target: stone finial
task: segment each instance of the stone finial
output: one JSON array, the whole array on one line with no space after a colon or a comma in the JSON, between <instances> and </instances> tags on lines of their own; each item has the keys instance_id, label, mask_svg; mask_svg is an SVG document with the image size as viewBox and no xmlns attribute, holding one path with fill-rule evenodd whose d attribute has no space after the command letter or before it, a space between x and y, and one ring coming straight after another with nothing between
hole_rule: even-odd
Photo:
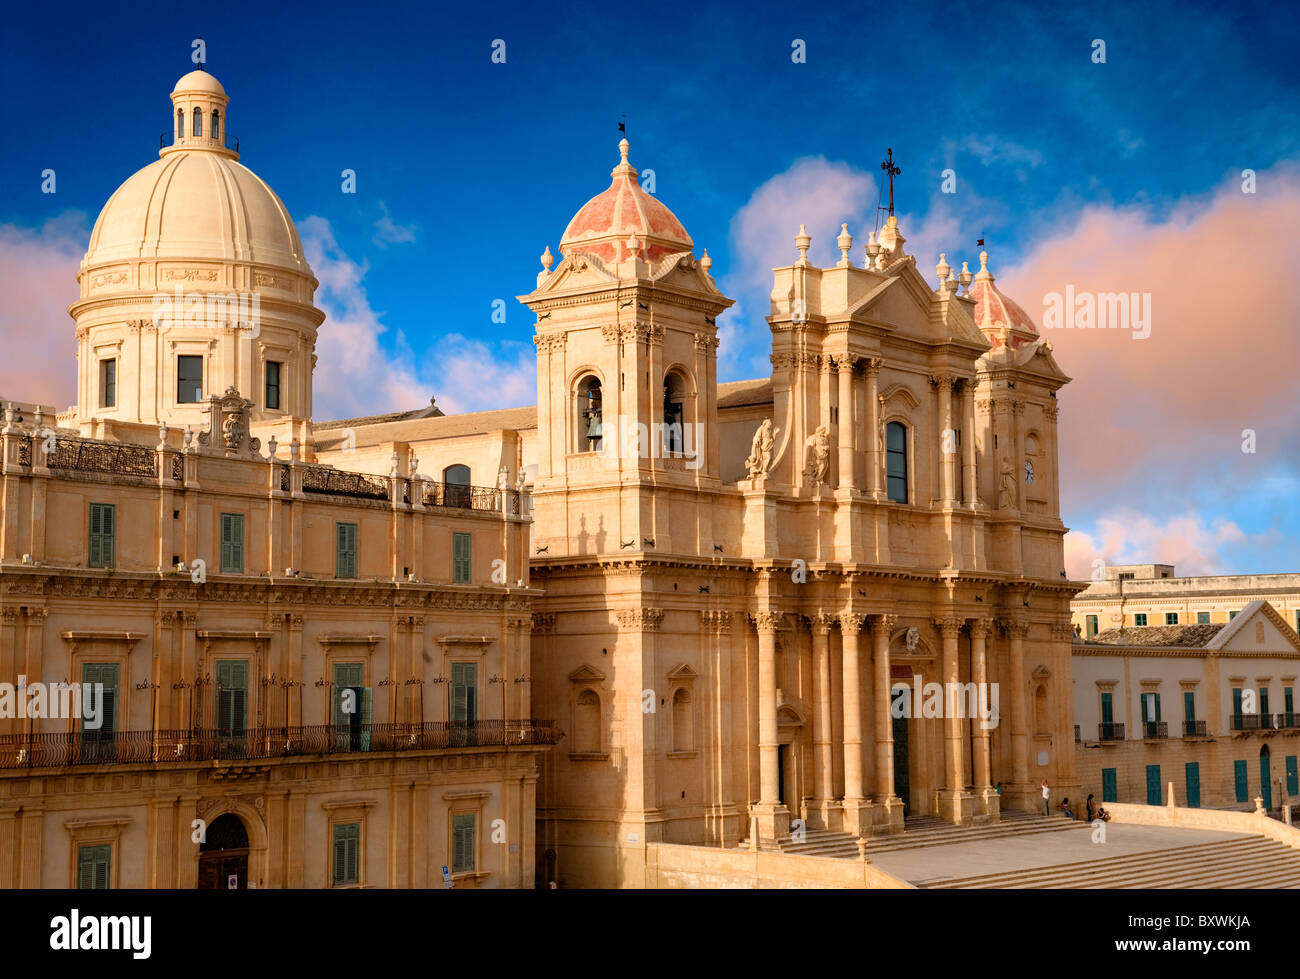
<instances>
[{"instance_id":1,"label":"stone finial","mask_svg":"<svg viewBox=\"0 0 1300 979\"><path fill-rule=\"evenodd\" d=\"M269 437L267 445L268 451L268 460L275 461L278 446L276 437L273 435Z\"/></svg>"},{"instance_id":2,"label":"stone finial","mask_svg":"<svg viewBox=\"0 0 1300 979\"><path fill-rule=\"evenodd\" d=\"M799 231L794 240L799 253L799 258L796 264L801 265L808 265L808 260L807 253L810 247L812 238L806 233L806 225L801 224Z\"/></svg>"},{"instance_id":3,"label":"stone finial","mask_svg":"<svg viewBox=\"0 0 1300 979\"><path fill-rule=\"evenodd\" d=\"M390 477L395 478L399 477L399 455L395 449L392 453L390 461Z\"/></svg>"},{"instance_id":4,"label":"stone finial","mask_svg":"<svg viewBox=\"0 0 1300 979\"><path fill-rule=\"evenodd\" d=\"M16 412L12 402L6 402L4 406L4 429L9 430L14 426Z\"/></svg>"},{"instance_id":5,"label":"stone finial","mask_svg":"<svg viewBox=\"0 0 1300 979\"><path fill-rule=\"evenodd\" d=\"M713 262L706 249L704 249L700 262L700 266L707 275L710 272Z\"/></svg>"},{"instance_id":6,"label":"stone finial","mask_svg":"<svg viewBox=\"0 0 1300 979\"><path fill-rule=\"evenodd\" d=\"M183 446L184 451L188 453L194 451L194 433L191 425L187 424L184 431Z\"/></svg>"},{"instance_id":7,"label":"stone finial","mask_svg":"<svg viewBox=\"0 0 1300 979\"><path fill-rule=\"evenodd\" d=\"M296 436L291 440L290 447L290 459L291 463L296 464L299 462L301 444Z\"/></svg>"},{"instance_id":8,"label":"stone finial","mask_svg":"<svg viewBox=\"0 0 1300 979\"><path fill-rule=\"evenodd\" d=\"M540 257L541 264L546 272L549 273L551 269L554 260L552 254L549 249L549 245L547 245L544 252Z\"/></svg>"},{"instance_id":9,"label":"stone finial","mask_svg":"<svg viewBox=\"0 0 1300 979\"><path fill-rule=\"evenodd\" d=\"M621 165L629 165L629 161L630 143L626 138L622 138L618 144L621 158Z\"/></svg>"},{"instance_id":10,"label":"stone finial","mask_svg":"<svg viewBox=\"0 0 1300 979\"><path fill-rule=\"evenodd\" d=\"M959 279L963 288L962 295L969 295L970 285L973 279L973 274L969 271L967 262L963 260L961 273Z\"/></svg>"},{"instance_id":11,"label":"stone finial","mask_svg":"<svg viewBox=\"0 0 1300 979\"><path fill-rule=\"evenodd\" d=\"M836 240L841 253L841 258L837 264L837 267L851 267L851 260L849 254L853 241L853 237L847 230L847 223L842 223L841 228L841 232Z\"/></svg>"},{"instance_id":12,"label":"stone finial","mask_svg":"<svg viewBox=\"0 0 1300 979\"><path fill-rule=\"evenodd\" d=\"M987 251L982 250L979 255L981 267L979 272L975 276L975 281L987 281L992 282L995 278L988 268L988 255Z\"/></svg>"},{"instance_id":13,"label":"stone finial","mask_svg":"<svg viewBox=\"0 0 1300 979\"><path fill-rule=\"evenodd\" d=\"M158 448L165 449L167 446L168 427L165 422L159 424L158 428L159 444Z\"/></svg>"},{"instance_id":14,"label":"stone finial","mask_svg":"<svg viewBox=\"0 0 1300 979\"><path fill-rule=\"evenodd\" d=\"M946 261L946 253L940 253L939 261L935 268L940 284L940 288L942 288L949 275L951 268Z\"/></svg>"},{"instance_id":15,"label":"stone finial","mask_svg":"<svg viewBox=\"0 0 1300 979\"><path fill-rule=\"evenodd\" d=\"M33 423L36 431L39 432L44 423L44 415L41 408L38 404L34 409Z\"/></svg>"},{"instance_id":16,"label":"stone finial","mask_svg":"<svg viewBox=\"0 0 1300 979\"><path fill-rule=\"evenodd\" d=\"M631 257L635 259L639 257L639 253L642 248L642 243L638 235L633 234L629 238L626 245Z\"/></svg>"}]
</instances>

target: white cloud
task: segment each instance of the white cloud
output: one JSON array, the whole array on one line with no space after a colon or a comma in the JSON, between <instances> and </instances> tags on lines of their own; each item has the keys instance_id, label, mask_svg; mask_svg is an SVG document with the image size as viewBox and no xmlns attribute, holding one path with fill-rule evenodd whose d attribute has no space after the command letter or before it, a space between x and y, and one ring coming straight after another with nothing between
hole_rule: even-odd
<instances>
[{"instance_id":1,"label":"white cloud","mask_svg":"<svg viewBox=\"0 0 1300 979\"><path fill-rule=\"evenodd\" d=\"M1176 565L1178 576L1201 575L1221 573L1224 563L1221 551L1226 547L1247 542L1248 536L1234 521L1220 517L1209 519L1192 509L1181 515L1157 519L1129 508L1119 508L1099 517L1088 530L1070 530L1065 539L1066 569L1072 579L1087 580L1091 579L1094 561L1100 559L1107 565L1163 563Z\"/></svg>"},{"instance_id":2,"label":"white cloud","mask_svg":"<svg viewBox=\"0 0 1300 979\"><path fill-rule=\"evenodd\" d=\"M379 207L382 213L381 217L373 223L377 233L372 237L372 242L381 248L386 248L388 244L399 244L415 242L415 225L398 225L391 218L389 210L384 202L380 200Z\"/></svg>"}]
</instances>

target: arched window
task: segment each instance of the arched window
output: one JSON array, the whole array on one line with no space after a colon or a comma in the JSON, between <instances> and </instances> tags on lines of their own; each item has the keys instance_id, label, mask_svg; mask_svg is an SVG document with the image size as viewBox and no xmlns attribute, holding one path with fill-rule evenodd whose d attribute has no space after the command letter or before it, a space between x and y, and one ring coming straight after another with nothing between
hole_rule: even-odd
<instances>
[{"instance_id":1,"label":"arched window","mask_svg":"<svg viewBox=\"0 0 1300 979\"><path fill-rule=\"evenodd\" d=\"M603 425L602 394L600 380L593 375L587 375L578 383L575 408L575 430L577 435L575 452L600 452L603 445L604 429Z\"/></svg>"},{"instance_id":2,"label":"arched window","mask_svg":"<svg viewBox=\"0 0 1300 979\"><path fill-rule=\"evenodd\" d=\"M211 130L211 138L214 140L220 140L220 115L219 110L214 109L212 113Z\"/></svg>"},{"instance_id":3,"label":"arched window","mask_svg":"<svg viewBox=\"0 0 1300 979\"><path fill-rule=\"evenodd\" d=\"M672 706L672 728L673 750L677 752L690 752L694 750L692 700L690 691L684 687L678 689L674 695Z\"/></svg>"},{"instance_id":4,"label":"arched window","mask_svg":"<svg viewBox=\"0 0 1300 979\"><path fill-rule=\"evenodd\" d=\"M663 427L662 446L665 453L681 453L683 449L683 433L685 422L685 398L686 384L680 374L674 371L666 375L664 386Z\"/></svg>"},{"instance_id":5,"label":"arched window","mask_svg":"<svg viewBox=\"0 0 1300 979\"><path fill-rule=\"evenodd\" d=\"M177 108L176 131L176 138L179 139L184 137L184 110Z\"/></svg>"},{"instance_id":6,"label":"arched window","mask_svg":"<svg viewBox=\"0 0 1300 979\"><path fill-rule=\"evenodd\" d=\"M574 744L574 753L599 753L601 749L601 713L599 694L590 689L585 689L579 694L576 706Z\"/></svg>"},{"instance_id":7,"label":"arched window","mask_svg":"<svg viewBox=\"0 0 1300 979\"><path fill-rule=\"evenodd\" d=\"M901 422L890 422L886 429L887 483L888 500L905 504L909 502L907 446L907 429Z\"/></svg>"},{"instance_id":8,"label":"arched window","mask_svg":"<svg viewBox=\"0 0 1300 979\"><path fill-rule=\"evenodd\" d=\"M471 472L468 466L458 464L445 468L443 474L443 479L445 486L445 497L446 505L465 508L470 508L472 502L471 479Z\"/></svg>"},{"instance_id":9,"label":"arched window","mask_svg":"<svg viewBox=\"0 0 1300 979\"><path fill-rule=\"evenodd\" d=\"M203 135L202 110L196 107L193 114L193 122L192 135L195 137L200 137Z\"/></svg>"}]
</instances>

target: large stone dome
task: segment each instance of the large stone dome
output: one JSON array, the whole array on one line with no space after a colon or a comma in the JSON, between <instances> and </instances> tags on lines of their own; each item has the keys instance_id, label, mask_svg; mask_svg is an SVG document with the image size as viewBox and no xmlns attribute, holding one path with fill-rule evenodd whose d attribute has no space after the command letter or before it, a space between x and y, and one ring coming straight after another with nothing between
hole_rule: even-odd
<instances>
[{"instance_id":1,"label":"large stone dome","mask_svg":"<svg viewBox=\"0 0 1300 979\"><path fill-rule=\"evenodd\" d=\"M289 213L277 195L257 175L229 155L205 149L176 149L134 174L117 189L102 209L92 232L83 270L128 260L178 258L246 262L283 268L310 276L299 237Z\"/></svg>"}]
</instances>

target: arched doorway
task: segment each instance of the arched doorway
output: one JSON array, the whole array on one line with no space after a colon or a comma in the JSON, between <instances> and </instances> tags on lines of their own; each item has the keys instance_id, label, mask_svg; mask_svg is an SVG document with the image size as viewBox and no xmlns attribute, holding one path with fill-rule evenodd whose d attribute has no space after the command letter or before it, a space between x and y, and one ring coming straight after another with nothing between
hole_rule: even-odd
<instances>
[{"instance_id":1,"label":"arched doorway","mask_svg":"<svg viewBox=\"0 0 1300 979\"><path fill-rule=\"evenodd\" d=\"M1261 747L1259 759L1260 781L1260 794L1263 800L1263 808L1269 811L1272 807L1271 784L1271 768L1269 747L1265 745Z\"/></svg>"},{"instance_id":2,"label":"arched doorway","mask_svg":"<svg viewBox=\"0 0 1300 979\"><path fill-rule=\"evenodd\" d=\"M247 831L241 819L233 813L225 813L210 824L200 845L198 889L246 889L248 884L249 842Z\"/></svg>"}]
</instances>

